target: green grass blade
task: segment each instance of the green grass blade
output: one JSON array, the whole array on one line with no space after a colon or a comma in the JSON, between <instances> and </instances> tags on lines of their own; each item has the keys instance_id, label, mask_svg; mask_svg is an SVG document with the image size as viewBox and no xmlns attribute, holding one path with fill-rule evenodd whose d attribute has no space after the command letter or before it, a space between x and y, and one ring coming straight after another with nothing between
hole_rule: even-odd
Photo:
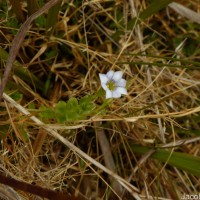
<instances>
[{"instance_id":1,"label":"green grass blade","mask_svg":"<svg viewBox=\"0 0 200 200\"><path fill-rule=\"evenodd\" d=\"M199 176L200 176L200 167L199 169L200 163L200 157L197 157L189 154L178 152L172 152L171 154L171 151L162 149L155 149L155 153L153 153L151 157L164 163L166 163L172 166L176 167L181 170L183 170L194 175ZM131 145L131 149L134 153L143 154L144 154L150 151L150 150L154 150L154 148L147 147L136 145L132 146Z\"/></svg>"},{"instance_id":2,"label":"green grass blade","mask_svg":"<svg viewBox=\"0 0 200 200\"><path fill-rule=\"evenodd\" d=\"M198 65L191 65L187 64L189 65L185 64L185 63L180 65L171 63L170 64L157 62L151 62L153 63L149 62L140 61L136 62L138 61L133 61L129 62L127 61L123 62L124 61L120 62L117 62L117 64L124 64L139 65L145 65L152 66L163 67L178 68L194 69L198 69L199 71L200 67L198 63Z\"/></svg>"},{"instance_id":3,"label":"green grass blade","mask_svg":"<svg viewBox=\"0 0 200 200\"><path fill-rule=\"evenodd\" d=\"M54 29L57 22L58 15L61 5L62 1L59 2L51 8L49 9L46 23L46 31L48 35L51 35Z\"/></svg>"},{"instance_id":4,"label":"green grass blade","mask_svg":"<svg viewBox=\"0 0 200 200\"><path fill-rule=\"evenodd\" d=\"M193 69L199 69L200 67L200 63L187 58L188 59L184 58L180 58L164 56L158 56L149 54L145 54L139 53L135 54L129 53L130 54L126 54L124 55L132 56L132 58L138 58L138 56L141 57L155 58L159 60L156 63L160 64L164 64L166 65L165 63L158 62L165 59L166 63L170 63L171 64L167 64L167 66L176 67L186 67L190 68L191 67ZM171 63L172 62L170 61L179 62L181 63L181 66L180 65ZM122 62L124 61L120 62L124 64L127 63L125 64L131 63L129 64L134 64L134 62ZM152 64L150 65L154 64L153 62L149 64ZM149 63L144 63L147 64ZM118 63L120 63L119 61ZM143 63L142 61L141 63Z\"/></svg>"},{"instance_id":5,"label":"green grass blade","mask_svg":"<svg viewBox=\"0 0 200 200\"><path fill-rule=\"evenodd\" d=\"M158 12L162 9L166 7L168 4L172 2L172 0L154 0L149 6L148 8L147 6L147 9L141 12L138 17L133 19L129 21L127 27L129 28L127 29L132 29L135 25L146 19L147 19L153 15L154 14Z\"/></svg>"},{"instance_id":6,"label":"green grass blade","mask_svg":"<svg viewBox=\"0 0 200 200\"><path fill-rule=\"evenodd\" d=\"M154 14L158 12L162 9L166 7L167 5L173 1L174 0L154 0L147 9L142 12L141 13L139 16L140 19L144 20L148 18Z\"/></svg>"}]
</instances>

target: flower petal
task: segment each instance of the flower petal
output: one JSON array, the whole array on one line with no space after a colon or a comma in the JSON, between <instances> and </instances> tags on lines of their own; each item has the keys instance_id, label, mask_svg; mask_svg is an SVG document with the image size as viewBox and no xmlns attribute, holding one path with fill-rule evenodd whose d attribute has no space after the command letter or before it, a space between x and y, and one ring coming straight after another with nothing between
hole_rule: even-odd
<instances>
[{"instance_id":1,"label":"flower petal","mask_svg":"<svg viewBox=\"0 0 200 200\"><path fill-rule=\"evenodd\" d=\"M110 90L106 90L106 99L114 97L113 96L113 95L111 91Z\"/></svg>"},{"instance_id":2,"label":"flower petal","mask_svg":"<svg viewBox=\"0 0 200 200\"><path fill-rule=\"evenodd\" d=\"M117 87L115 91L121 94L127 95L127 91L125 87Z\"/></svg>"},{"instance_id":3,"label":"flower petal","mask_svg":"<svg viewBox=\"0 0 200 200\"><path fill-rule=\"evenodd\" d=\"M99 77L101 82L101 86L103 82L105 85L107 83L109 79L108 78L105 74L101 74L100 72Z\"/></svg>"},{"instance_id":4,"label":"flower petal","mask_svg":"<svg viewBox=\"0 0 200 200\"><path fill-rule=\"evenodd\" d=\"M109 80L111 80L115 72L111 70L109 72L108 71L106 75Z\"/></svg>"},{"instance_id":5,"label":"flower petal","mask_svg":"<svg viewBox=\"0 0 200 200\"><path fill-rule=\"evenodd\" d=\"M125 87L126 85L126 80L124 79L120 79L119 81L114 84L118 87Z\"/></svg>"},{"instance_id":6,"label":"flower petal","mask_svg":"<svg viewBox=\"0 0 200 200\"><path fill-rule=\"evenodd\" d=\"M115 82L117 82L121 79L123 74L122 71L116 71L116 73L115 71L113 75L112 78Z\"/></svg>"},{"instance_id":7,"label":"flower petal","mask_svg":"<svg viewBox=\"0 0 200 200\"><path fill-rule=\"evenodd\" d=\"M121 93L116 90L112 92L114 93L112 94L113 98L120 98L121 97Z\"/></svg>"},{"instance_id":8,"label":"flower petal","mask_svg":"<svg viewBox=\"0 0 200 200\"><path fill-rule=\"evenodd\" d=\"M105 91L108 90L109 90L106 84L102 83L101 85L102 87Z\"/></svg>"}]
</instances>

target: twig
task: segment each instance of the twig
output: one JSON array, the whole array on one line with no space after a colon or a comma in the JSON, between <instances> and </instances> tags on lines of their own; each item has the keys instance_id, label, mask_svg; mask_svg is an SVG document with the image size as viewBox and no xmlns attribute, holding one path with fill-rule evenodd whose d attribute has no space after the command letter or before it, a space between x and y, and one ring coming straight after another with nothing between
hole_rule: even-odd
<instances>
[{"instance_id":1,"label":"twig","mask_svg":"<svg viewBox=\"0 0 200 200\"><path fill-rule=\"evenodd\" d=\"M69 196L69 195L59 192L54 191L49 189L43 188L39 186L30 184L25 182L19 181L12 178L7 177L1 174L0 175L0 183L7 185L16 189L20 190L33 194L46 198L50 199L51 200L67 200L65 199L72 200L81 200L81 198Z\"/></svg>"}]
</instances>

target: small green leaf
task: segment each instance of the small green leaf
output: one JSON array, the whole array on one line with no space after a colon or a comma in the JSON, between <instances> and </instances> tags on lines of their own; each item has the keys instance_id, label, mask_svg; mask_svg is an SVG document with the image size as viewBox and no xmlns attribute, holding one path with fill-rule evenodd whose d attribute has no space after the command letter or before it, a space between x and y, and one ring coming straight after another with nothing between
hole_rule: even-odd
<instances>
[{"instance_id":1,"label":"small green leaf","mask_svg":"<svg viewBox=\"0 0 200 200\"><path fill-rule=\"evenodd\" d=\"M56 105L54 109L50 108L42 107L40 107L40 112L39 116L44 119L54 119L59 123L65 123L70 121L74 121L84 119L94 111L95 106L93 102L96 97L92 95L89 95L82 97L78 103L78 100L74 97L70 98L67 102L61 101L59 101Z\"/></svg>"},{"instance_id":2,"label":"small green leaf","mask_svg":"<svg viewBox=\"0 0 200 200\"><path fill-rule=\"evenodd\" d=\"M55 116L58 122L60 123L64 123L66 120L67 105L67 103L63 101L59 101L57 105L56 106L54 112L55 110Z\"/></svg>"},{"instance_id":3,"label":"small green leaf","mask_svg":"<svg viewBox=\"0 0 200 200\"><path fill-rule=\"evenodd\" d=\"M35 21L37 25L41 28L44 28L46 24L46 20L45 16L42 15L38 17Z\"/></svg>"},{"instance_id":4,"label":"small green leaf","mask_svg":"<svg viewBox=\"0 0 200 200\"><path fill-rule=\"evenodd\" d=\"M45 51L46 58L49 59L55 58L56 54L56 50L54 49L51 50L46 52Z\"/></svg>"},{"instance_id":5,"label":"small green leaf","mask_svg":"<svg viewBox=\"0 0 200 200\"><path fill-rule=\"evenodd\" d=\"M23 95L21 93L17 92L14 93L10 95L12 99L14 99L16 101L20 100L21 98L22 100Z\"/></svg>"},{"instance_id":6,"label":"small green leaf","mask_svg":"<svg viewBox=\"0 0 200 200\"><path fill-rule=\"evenodd\" d=\"M95 107L93 100L94 102L94 96L90 95L88 95L83 97L82 97L79 102L80 107L82 111L82 113L83 115L88 114L92 113L91 112Z\"/></svg>"},{"instance_id":7,"label":"small green leaf","mask_svg":"<svg viewBox=\"0 0 200 200\"><path fill-rule=\"evenodd\" d=\"M85 163L80 157L79 163L79 167L80 165L81 169L84 169L85 167Z\"/></svg>"},{"instance_id":8,"label":"small green leaf","mask_svg":"<svg viewBox=\"0 0 200 200\"><path fill-rule=\"evenodd\" d=\"M28 135L26 128L27 127L23 124L24 125L18 125L18 130L20 134L20 135L25 142L28 141L29 136Z\"/></svg>"},{"instance_id":9,"label":"small green leaf","mask_svg":"<svg viewBox=\"0 0 200 200\"><path fill-rule=\"evenodd\" d=\"M80 112L72 111L70 111L66 113L66 121L75 121L81 119L81 117L79 113ZM78 109L76 110L78 111Z\"/></svg>"},{"instance_id":10,"label":"small green leaf","mask_svg":"<svg viewBox=\"0 0 200 200\"><path fill-rule=\"evenodd\" d=\"M73 97L69 99L66 106L67 110L66 108L66 121L73 121L78 120L82 117L80 115L81 113L81 109L78 103L78 100L75 98Z\"/></svg>"},{"instance_id":11,"label":"small green leaf","mask_svg":"<svg viewBox=\"0 0 200 200\"><path fill-rule=\"evenodd\" d=\"M54 112L51 108L47 108L43 106L42 105L39 109L39 114L40 118L44 119L42 120L47 120L55 118L55 113Z\"/></svg>"},{"instance_id":12,"label":"small green leaf","mask_svg":"<svg viewBox=\"0 0 200 200\"><path fill-rule=\"evenodd\" d=\"M33 109L31 110L35 109L35 103L34 102L30 102L28 105L28 109Z\"/></svg>"},{"instance_id":13,"label":"small green leaf","mask_svg":"<svg viewBox=\"0 0 200 200\"><path fill-rule=\"evenodd\" d=\"M77 107L78 106L78 102L76 98L74 97L73 97L69 99L67 103L67 107L70 107L68 108L73 107Z\"/></svg>"}]
</instances>

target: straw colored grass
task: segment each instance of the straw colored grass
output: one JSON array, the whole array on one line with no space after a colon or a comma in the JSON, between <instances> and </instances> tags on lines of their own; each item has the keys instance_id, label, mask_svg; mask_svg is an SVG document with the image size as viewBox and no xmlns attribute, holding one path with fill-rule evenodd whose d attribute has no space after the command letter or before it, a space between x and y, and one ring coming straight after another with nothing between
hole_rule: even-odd
<instances>
[{"instance_id":1,"label":"straw colored grass","mask_svg":"<svg viewBox=\"0 0 200 200\"><path fill-rule=\"evenodd\" d=\"M171 4L167 1L155 8L146 1L73 1L69 3L65 1L52 7L51 14L58 20L52 23L45 21L49 16L46 12L41 15L33 22L34 17L28 19L32 26L27 27L18 23L15 18L15 10L11 9L11 1L6 1L0 8L4 20L0 21L1 63L1 78L5 67L9 65L13 68L7 77L2 80L6 80L3 96L0 106L0 135L1 139L0 150L0 168L1 174L23 182L30 183L54 191L63 192L75 199L180 199L184 194L195 195L200 191L199 184L199 142L200 138L199 123L199 94L200 90L199 71L199 26L197 22L199 18L199 2L194 0L190 1L180 1ZM73 97L79 100L83 97L90 94L100 94L101 85L98 74L105 73L110 70L123 71L123 76L127 81L127 87L128 95L121 98L106 101L104 96L98 96L94 101L95 109L84 118L60 124L54 118L49 120L40 118L40 107L44 106L53 109L60 100L67 101ZM10 195L9 199L17 198L26 199L46 199L42 196L38 196L6 186L2 184L0 188L0 199ZM12 50L16 56L14 64L7 62L12 57L8 49L13 46L12 40L16 46L16 34L19 29L23 32L22 44ZM19 17L20 23L24 23L24 17L33 12L25 1L21 4L22 12ZM190 159L192 163L187 163L186 158ZM183 165L176 163L179 159ZM159 10L159 6L164 6Z\"/></svg>"}]
</instances>

